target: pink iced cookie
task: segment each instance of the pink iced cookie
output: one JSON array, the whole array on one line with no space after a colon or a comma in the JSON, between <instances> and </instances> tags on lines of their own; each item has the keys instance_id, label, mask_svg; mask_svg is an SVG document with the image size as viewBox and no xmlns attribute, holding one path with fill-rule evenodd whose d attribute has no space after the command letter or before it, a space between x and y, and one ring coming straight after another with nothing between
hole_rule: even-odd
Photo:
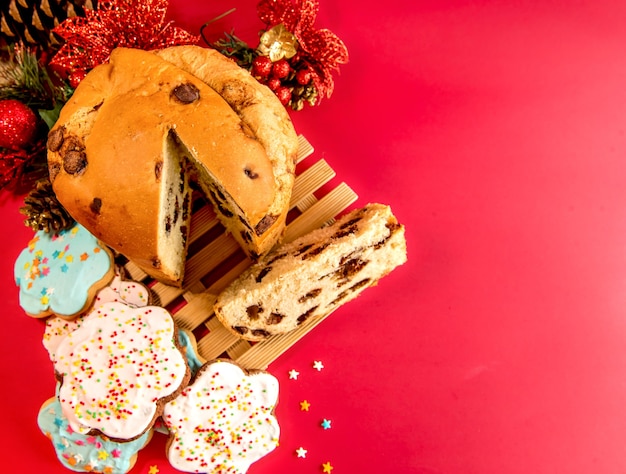
<instances>
[{"instance_id":1,"label":"pink iced cookie","mask_svg":"<svg viewBox=\"0 0 626 474\"><path fill-rule=\"evenodd\" d=\"M177 332L171 315L164 308L153 306L133 308L117 301L96 307L83 321L80 327L68 335L59 345L56 351L55 369L61 381L58 397L70 427L80 433L101 434L118 441L136 439L149 429L162 411L164 404L176 396L189 380L189 369L177 342Z\"/></svg>"},{"instance_id":2,"label":"pink iced cookie","mask_svg":"<svg viewBox=\"0 0 626 474\"><path fill-rule=\"evenodd\" d=\"M234 363L224 360L217 360L206 364L200 369L192 384L182 391L180 395L165 405L163 419L170 432L166 456L173 467L184 472L221 473L237 474L246 472L251 464L276 448L280 431L278 423L273 413L278 397L279 388L277 379L267 372L246 372Z\"/></svg>"},{"instance_id":3,"label":"pink iced cookie","mask_svg":"<svg viewBox=\"0 0 626 474\"><path fill-rule=\"evenodd\" d=\"M114 302L121 302L133 307L143 307L149 305L151 300L150 290L142 284L137 282L122 279L122 269L116 266L115 275L109 285L99 291L94 298L94 308L102 304ZM85 313L73 320L67 320L63 318L51 316L46 320L46 324L42 342L49 354L51 360L54 362L56 349L64 338L70 333L77 329L81 326L86 314Z\"/></svg>"}]
</instances>

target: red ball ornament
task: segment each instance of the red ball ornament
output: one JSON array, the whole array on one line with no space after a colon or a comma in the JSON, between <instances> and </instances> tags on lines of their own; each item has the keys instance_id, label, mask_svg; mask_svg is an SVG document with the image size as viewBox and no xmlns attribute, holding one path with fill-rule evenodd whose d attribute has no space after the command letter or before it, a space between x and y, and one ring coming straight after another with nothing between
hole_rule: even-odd
<instances>
[{"instance_id":1,"label":"red ball ornament","mask_svg":"<svg viewBox=\"0 0 626 474\"><path fill-rule=\"evenodd\" d=\"M312 75L309 69L300 69L296 74L296 81L301 85L307 85L311 81Z\"/></svg>"},{"instance_id":2,"label":"red ball ornament","mask_svg":"<svg viewBox=\"0 0 626 474\"><path fill-rule=\"evenodd\" d=\"M273 77L280 79L286 78L289 74L291 70L291 67L287 60L284 59L280 59L273 64L271 73Z\"/></svg>"},{"instance_id":3,"label":"red ball ornament","mask_svg":"<svg viewBox=\"0 0 626 474\"><path fill-rule=\"evenodd\" d=\"M269 57L265 56L257 56L252 63L252 73L254 77L264 78L268 77L272 69L273 64Z\"/></svg>"},{"instance_id":4,"label":"red ball ornament","mask_svg":"<svg viewBox=\"0 0 626 474\"><path fill-rule=\"evenodd\" d=\"M280 102L284 105L288 105L289 101L290 101L292 96L292 92L289 88L285 86L281 86L274 91Z\"/></svg>"},{"instance_id":5,"label":"red ball ornament","mask_svg":"<svg viewBox=\"0 0 626 474\"><path fill-rule=\"evenodd\" d=\"M12 99L0 100L0 147L15 150L23 149L33 142L37 132L38 124L38 119L33 110L23 103L17 100Z\"/></svg>"}]
</instances>

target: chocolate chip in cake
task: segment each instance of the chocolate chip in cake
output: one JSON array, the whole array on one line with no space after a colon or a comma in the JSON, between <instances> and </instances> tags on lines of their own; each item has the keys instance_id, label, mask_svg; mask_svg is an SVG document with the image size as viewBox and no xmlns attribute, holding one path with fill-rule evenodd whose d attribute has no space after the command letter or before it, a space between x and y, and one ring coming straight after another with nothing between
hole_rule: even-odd
<instances>
[{"instance_id":1,"label":"chocolate chip in cake","mask_svg":"<svg viewBox=\"0 0 626 474\"><path fill-rule=\"evenodd\" d=\"M255 227L255 231L258 236L262 235L265 232L275 223L279 216L276 215L268 214L263 217Z\"/></svg>"},{"instance_id":2,"label":"chocolate chip in cake","mask_svg":"<svg viewBox=\"0 0 626 474\"><path fill-rule=\"evenodd\" d=\"M242 335L245 335L248 331L249 330L247 327L241 326L232 326L232 329L238 333Z\"/></svg>"},{"instance_id":3,"label":"chocolate chip in cake","mask_svg":"<svg viewBox=\"0 0 626 474\"><path fill-rule=\"evenodd\" d=\"M307 260L321 253L329 244L330 243L324 243L320 245L319 246L312 249L303 255L301 256L302 260Z\"/></svg>"},{"instance_id":4,"label":"chocolate chip in cake","mask_svg":"<svg viewBox=\"0 0 626 474\"><path fill-rule=\"evenodd\" d=\"M263 313L263 309L261 306L257 305L252 305L247 308L246 307L246 312L249 319L254 321L258 319L260 313Z\"/></svg>"},{"instance_id":5,"label":"chocolate chip in cake","mask_svg":"<svg viewBox=\"0 0 626 474\"><path fill-rule=\"evenodd\" d=\"M245 167L247 168L244 168L244 172L247 177L253 180L258 178L259 176L259 174L255 172L251 169L249 167Z\"/></svg>"},{"instance_id":6,"label":"chocolate chip in cake","mask_svg":"<svg viewBox=\"0 0 626 474\"><path fill-rule=\"evenodd\" d=\"M60 149L63 144L64 138L65 127L61 126L53 130L48 134L47 143L47 147L49 151L56 152Z\"/></svg>"},{"instance_id":7,"label":"chocolate chip in cake","mask_svg":"<svg viewBox=\"0 0 626 474\"><path fill-rule=\"evenodd\" d=\"M266 318L266 323L269 325L275 325L280 323L285 317L285 316L281 314L276 312L272 312L268 318Z\"/></svg>"},{"instance_id":8,"label":"chocolate chip in cake","mask_svg":"<svg viewBox=\"0 0 626 474\"><path fill-rule=\"evenodd\" d=\"M271 266L267 266L263 268L256 277L255 280L257 283L261 283L261 282L266 275L272 270L272 267Z\"/></svg>"},{"instance_id":9,"label":"chocolate chip in cake","mask_svg":"<svg viewBox=\"0 0 626 474\"><path fill-rule=\"evenodd\" d=\"M84 151L71 150L66 152L63 157L63 168L67 173L72 175L81 174L85 169L87 165L87 157Z\"/></svg>"},{"instance_id":10,"label":"chocolate chip in cake","mask_svg":"<svg viewBox=\"0 0 626 474\"><path fill-rule=\"evenodd\" d=\"M179 102L183 104L189 104L199 100L200 96L200 91L194 84L190 83L185 83L175 87L172 91L171 95Z\"/></svg>"},{"instance_id":11,"label":"chocolate chip in cake","mask_svg":"<svg viewBox=\"0 0 626 474\"><path fill-rule=\"evenodd\" d=\"M163 165L163 163L162 161L158 161L155 165L154 169L156 181L159 181L161 177Z\"/></svg>"},{"instance_id":12,"label":"chocolate chip in cake","mask_svg":"<svg viewBox=\"0 0 626 474\"><path fill-rule=\"evenodd\" d=\"M299 298L298 301L299 303L303 303L320 295L322 291L322 289L320 288L315 288Z\"/></svg>"},{"instance_id":13,"label":"chocolate chip in cake","mask_svg":"<svg viewBox=\"0 0 626 474\"><path fill-rule=\"evenodd\" d=\"M219 93L231 106L235 110L240 111L252 105L258 103L257 95L254 89L238 79L234 79L224 83Z\"/></svg>"},{"instance_id":14,"label":"chocolate chip in cake","mask_svg":"<svg viewBox=\"0 0 626 474\"><path fill-rule=\"evenodd\" d=\"M371 280L370 278L366 278L361 280L350 287L343 291L332 301L327 305L330 306L337 305L351 294L366 286L370 284Z\"/></svg>"},{"instance_id":15,"label":"chocolate chip in cake","mask_svg":"<svg viewBox=\"0 0 626 474\"><path fill-rule=\"evenodd\" d=\"M305 321L312 316L315 311L318 307L317 305L308 310L297 318L297 322L299 326L301 324Z\"/></svg>"},{"instance_id":16,"label":"chocolate chip in cake","mask_svg":"<svg viewBox=\"0 0 626 474\"><path fill-rule=\"evenodd\" d=\"M97 197L92 200L92 201L90 205L90 210L95 214L99 216L102 205L102 200Z\"/></svg>"},{"instance_id":17,"label":"chocolate chip in cake","mask_svg":"<svg viewBox=\"0 0 626 474\"><path fill-rule=\"evenodd\" d=\"M247 230L246 230L239 231L243 241L249 244L250 243L252 242L252 234Z\"/></svg>"},{"instance_id":18,"label":"chocolate chip in cake","mask_svg":"<svg viewBox=\"0 0 626 474\"><path fill-rule=\"evenodd\" d=\"M258 337L269 337L271 334L267 331L263 329L256 329L252 330L252 335Z\"/></svg>"}]
</instances>

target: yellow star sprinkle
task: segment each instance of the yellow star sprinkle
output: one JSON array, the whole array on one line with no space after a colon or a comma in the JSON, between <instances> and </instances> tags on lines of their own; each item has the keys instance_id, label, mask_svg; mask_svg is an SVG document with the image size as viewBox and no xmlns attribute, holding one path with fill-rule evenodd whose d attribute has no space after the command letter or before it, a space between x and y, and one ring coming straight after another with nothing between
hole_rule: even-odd
<instances>
[{"instance_id":1,"label":"yellow star sprinkle","mask_svg":"<svg viewBox=\"0 0 626 474\"><path fill-rule=\"evenodd\" d=\"M328 474L329 472L330 474L333 469L333 467L330 462L327 462L322 465L323 472Z\"/></svg>"},{"instance_id":2,"label":"yellow star sprinkle","mask_svg":"<svg viewBox=\"0 0 626 474\"><path fill-rule=\"evenodd\" d=\"M307 400L303 400L305 401L300 402L300 406L302 411L309 411L310 405L310 404Z\"/></svg>"},{"instance_id":3,"label":"yellow star sprinkle","mask_svg":"<svg viewBox=\"0 0 626 474\"><path fill-rule=\"evenodd\" d=\"M106 451L102 450L98 452L98 459L102 460L106 460L108 457L108 453Z\"/></svg>"},{"instance_id":4,"label":"yellow star sprinkle","mask_svg":"<svg viewBox=\"0 0 626 474\"><path fill-rule=\"evenodd\" d=\"M155 465L153 465L149 467L149 469L148 474L157 474L159 471L158 467Z\"/></svg>"}]
</instances>

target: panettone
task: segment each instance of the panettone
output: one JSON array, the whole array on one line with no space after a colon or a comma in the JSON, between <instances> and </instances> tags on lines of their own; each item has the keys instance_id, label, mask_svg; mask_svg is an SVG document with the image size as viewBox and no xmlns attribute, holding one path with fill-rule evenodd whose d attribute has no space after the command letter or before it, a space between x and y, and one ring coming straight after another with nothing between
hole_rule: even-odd
<instances>
[{"instance_id":1,"label":"panettone","mask_svg":"<svg viewBox=\"0 0 626 474\"><path fill-rule=\"evenodd\" d=\"M269 157L265 146L250 122L242 119L237 111L212 87L199 77L150 52L132 49L117 48L108 63L97 67L85 77L63 109L48 138L48 164L53 188L59 200L72 216L103 242L130 259L150 275L166 283L180 285L183 277L191 204L190 180L195 180L214 205L218 216L248 254L255 258L266 252L277 243L283 232L267 232L286 214L291 188L279 190L277 176L283 174ZM295 144L295 133L291 127L290 133L276 139ZM263 120L274 121L272 108L270 104L270 112L263 116ZM192 50L200 55L202 47Z\"/></svg>"}]
</instances>

